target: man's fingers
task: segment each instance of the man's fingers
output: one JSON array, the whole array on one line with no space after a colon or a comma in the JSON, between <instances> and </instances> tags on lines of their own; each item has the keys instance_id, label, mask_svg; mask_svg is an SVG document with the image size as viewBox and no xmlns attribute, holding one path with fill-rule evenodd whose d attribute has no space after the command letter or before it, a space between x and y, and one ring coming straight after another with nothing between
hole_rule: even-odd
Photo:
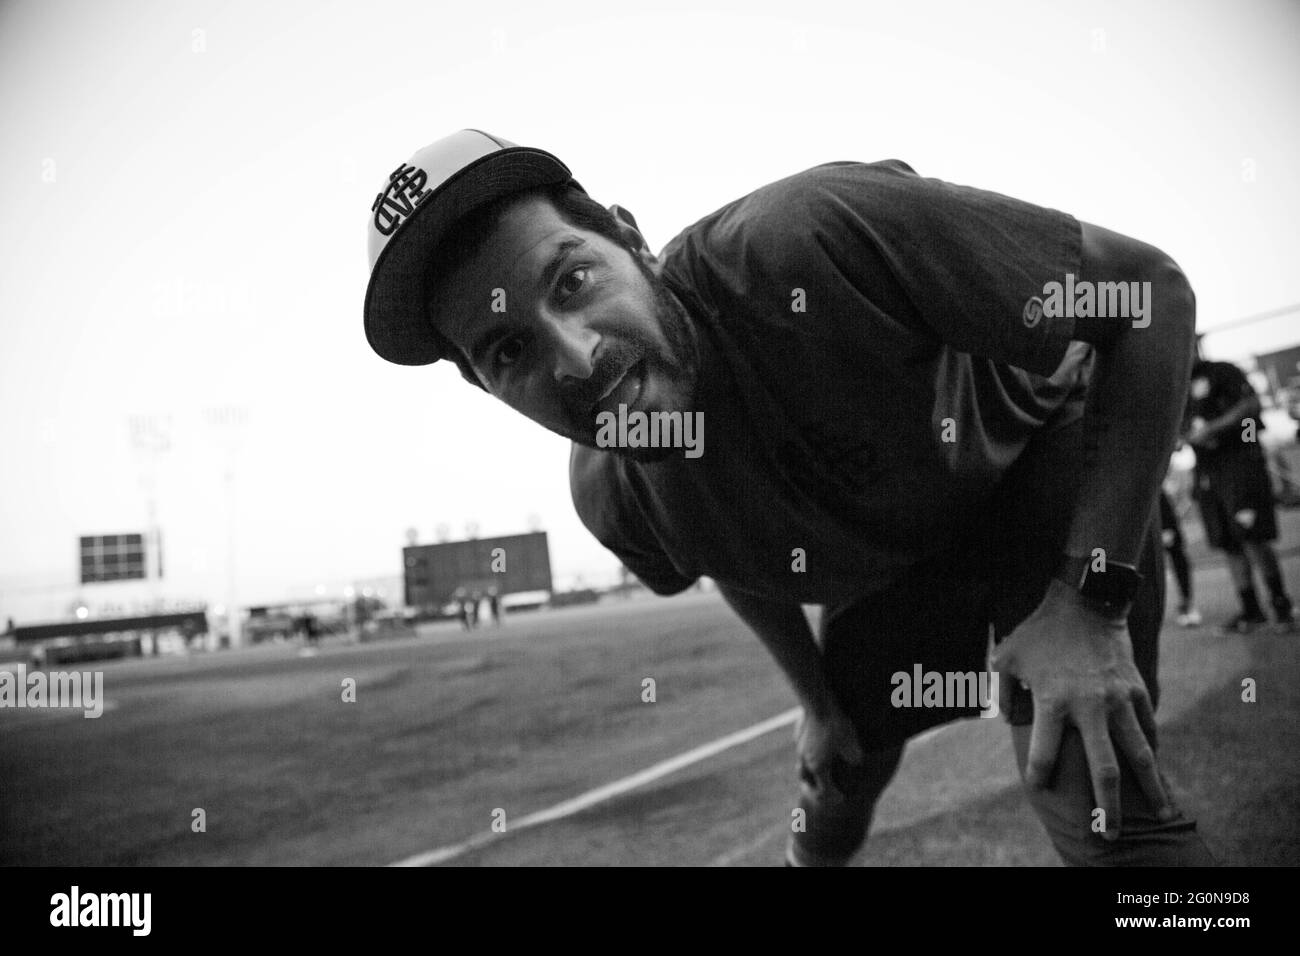
<instances>
[{"instance_id":1,"label":"man's fingers","mask_svg":"<svg viewBox=\"0 0 1300 956\"><path fill-rule=\"evenodd\" d=\"M1012 711L1014 688L1018 682L1018 678L1011 674L1009 670L999 670L997 664L990 662L990 669L999 675L998 686L998 704L1001 713L1009 715Z\"/></svg>"},{"instance_id":2,"label":"man's fingers","mask_svg":"<svg viewBox=\"0 0 1300 956\"><path fill-rule=\"evenodd\" d=\"M1014 671L1015 665L1014 655L1010 647L1010 638L992 649L989 659L990 670L999 672L1002 678L1010 679L1015 677Z\"/></svg>"},{"instance_id":3,"label":"man's fingers","mask_svg":"<svg viewBox=\"0 0 1300 956\"><path fill-rule=\"evenodd\" d=\"M1046 787L1052 775L1060 748L1064 727L1063 715L1058 708L1044 704L1035 698L1034 704L1035 710L1025 771L1025 783L1031 787L1038 788Z\"/></svg>"},{"instance_id":4,"label":"man's fingers","mask_svg":"<svg viewBox=\"0 0 1300 956\"><path fill-rule=\"evenodd\" d=\"M1157 727L1153 707L1149 696L1144 687L1140 692L1135 692L1132 698L1136 717L1150 747L1154 750L1157 746Z\"/></svg>"},{"instance_id":5,"label":"man's fingers","mask_svg":"<svg viewBox=\"0 0 1300 956\"><path fill-rule=\"evenodd\" d=\"M1107 840L1118 839L1121 825L1120 782L1120 766L1111 742L1106 710L1101 707L1092 707L1081 715L1082 719L1076 719L1083 743L1097 807L1104 813L1102 835Z\"/></svg>"},{"instance_id":6,"label":"man's fingers","mask_svg":"<svg viewBox=\"0 0 1300 956\"><path fill-rule=\"evenodd\" d=\"M1144 794L1162 819L1169 819L1175 812L1171 805L1159 774L1155 754L1141 725L1135 702L1134 707L1123 706L1114 716L1112 722L1115 739L1133 771Z\"/></svg>"}]
</instances>

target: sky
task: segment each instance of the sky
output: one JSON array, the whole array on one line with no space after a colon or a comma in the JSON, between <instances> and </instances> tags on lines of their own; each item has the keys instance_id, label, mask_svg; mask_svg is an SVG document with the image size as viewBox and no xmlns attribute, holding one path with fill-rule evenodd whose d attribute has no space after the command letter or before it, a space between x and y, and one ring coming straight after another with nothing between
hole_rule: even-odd
<instances>
[{"instance_id":1,"label":"sky","mask_svg":"<svg viewBox=\"0 0 1300 956\"><path fill-rule=\"evenodd\" d=\"M165 541L167 596L211 601L269 602L399 573L408 528L430 542L443 524L453 537L547 529L557 586L613 583L619 565L576 519L567 488L568 444L464 383L451 365L402 369L368 351L360 318L367 277L364 219L385 175L422 145L471 126L558 154L595 198L631 209L653 249L711 210L768 182L824 161L902 158L923 175L1002 192L1129 234L1165 249L1192 279L1203 329L1300 303L1300 5L1288 0L1128 2L660 2L653 5L401 2L269 3L13 0L0 7L0 617L47 618L103 596L76 586L77 536L141 530L153 507ZM1300 341L1300 312L1206 338L1211 355L1233 359Z\"/></svg>"}]
</instances>

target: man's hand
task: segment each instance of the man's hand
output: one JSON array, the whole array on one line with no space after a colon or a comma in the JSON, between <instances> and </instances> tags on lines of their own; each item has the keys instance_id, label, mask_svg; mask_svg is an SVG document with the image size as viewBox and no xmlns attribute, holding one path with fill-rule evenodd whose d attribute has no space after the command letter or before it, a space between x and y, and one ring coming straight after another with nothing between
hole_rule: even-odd
<instances>
[{"instance_id":1,"label":"man's hand","mask_svg":"<svg viewBox=\"0 0 1300 956\"><path fill-rule=\"evenodd\" d=\"M807 785L822 799L832 791L842 797L852 795L853 784L852 773L834 773L837 758L851 766L845 771L862 766L864 759L855 728L841 709L830 702L818 715L805 710L795 730L800 780Z\"/></svg>"},{"instance_id":2,"label":"man's hand","mask_svg":"<svg viewBox=\"0 0 1300 956\"><path fill-rule=\"evenodd\" d=\"M1173 819L1177 812L1166 795L1150 742L1155 740L1155 721L1149 694L1134 662L1126 622L1104 618L1068 585L1054 579L1042 604L994 652L992 665L1004 678L1015 678L1027 685L1033 696L1034 716L1025 776L1030 787L1046 787L1054 768L1066 722L1075 725L1082 738L1097 805L1105 812L1105 839L1117 839L1121 829L1120 767L1112 741L1117 745L1161 819Z\"/></svg>"}]
</instances>

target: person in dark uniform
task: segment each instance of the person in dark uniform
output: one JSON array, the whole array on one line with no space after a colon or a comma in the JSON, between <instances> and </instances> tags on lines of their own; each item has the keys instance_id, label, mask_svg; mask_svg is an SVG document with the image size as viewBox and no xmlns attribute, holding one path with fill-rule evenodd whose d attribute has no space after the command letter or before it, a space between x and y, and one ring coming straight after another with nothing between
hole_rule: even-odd
<instances>
[{"instance_id":1,"label":"person in dark uniform","mask_svg":"<svg viewBox=\"0 0 1300 956\"><path fill-rule=\"evenodd\" d=\"M1268 622L1255 590L1254 571L1258 571L1269 593L1275 622L1280 631L1294 630L1294 612L1272 544L1277 538L1276 509L1266 456L1258 435L1263 429L1260 400L1244 373L1231 363L1198 359L1193 366L1189 398L1187 441L1196 452L1195 494L1210 545L1224 552L1241 604L1241 611L1223 626L1227 632L1248 633Z\"/></svg>"},{"instance_id":2,"label":"person in dark uniform","mask_svg":"<svg viewBox=\"0 0 1300 956\"><path fill-rule=\"evenodd\" d=\"M406 366L453 360L467 381L572 442L569 485L579 515L590 532L657 594L678 594L706 575L773 656L805 708L797 742L804 827L793 828L784 860L791 865L843 865L858 848L909 739L930 727L981 712L968 698L927 704L898 698L894 681L917 670L974 675L985 670L990 631L998 642L992 666L1030 800L1062 858L1072 863L1209 865L1214 860L1161 776L1156 755L1157 645L1165 589L1155 501L1182 418L1193 351L1195 296L1178 266L1156 247L1003 195L923 177L902 161L826 163L766 185L706 215L653 255L630 212L594 202L554 155L465 129L422 149L388 176L372 205L365 334L379 356ZM700 421L697 443L647 445L627 423ZM812 634L801 604L822 605L820 635Z\"/></svg>"},{"instance_id":3,"label":"person in dark uniform","mask_svg":"<svg viewBox=\"0 0 1300 956\"><path fill-rule=\"evenodd\" d=\"M464 588L458 588L454 594L454 599L456 606L458 617L464 630L468 631L472 629L473 623L471 616L471 608L470 599Z\"/></svg>"},{"instance_id":4,"label":"person in dark uniform","mask_svg":"<svg viewBox=\"0 0 1300 956\"><path fill-rule=\"evenodd\" d=\"M318 644L320 635L320 621L309 607L304 612L300 619L300 628L305 638L307 646L314 647Z\"/></svg>"},{"instance_id":5,"label":"person in dark uniform","mask_svg":"<svg viewBox=\"0 0 1300 956\"><path fill-rule=\"evenodd\" d=\"M1170 561L1179 593L1177 623L1182 627L1196 627L1202 623L1202 617L1193 600L1192 568L1186 553L1184 536L1177 513L1168 493L1162 489L1159 498L1159 509L1162 539L1166 554Z\"/></svg>"}]
</instances>

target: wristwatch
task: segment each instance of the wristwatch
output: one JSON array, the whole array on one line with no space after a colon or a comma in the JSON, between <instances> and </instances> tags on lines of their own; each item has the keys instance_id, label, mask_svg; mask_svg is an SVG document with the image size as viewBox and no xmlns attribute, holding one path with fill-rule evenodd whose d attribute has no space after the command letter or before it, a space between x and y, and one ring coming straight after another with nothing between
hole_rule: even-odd
<instances>
[{"instance_id":1,"label":"wristwatch","mask_svg":"<svg viewBox=\"0 0 1300 956\"><path fill-rule=\"evenodd\" d=\"M1113 619L1125 618L1138 588L1144 579L1134 566L1108 560L1103 561L1104 571L1093 570L1094 558L1089 557L1065 556L1055 576L1076 590L1101 613Z\"/></svg>"}]
</instances>

